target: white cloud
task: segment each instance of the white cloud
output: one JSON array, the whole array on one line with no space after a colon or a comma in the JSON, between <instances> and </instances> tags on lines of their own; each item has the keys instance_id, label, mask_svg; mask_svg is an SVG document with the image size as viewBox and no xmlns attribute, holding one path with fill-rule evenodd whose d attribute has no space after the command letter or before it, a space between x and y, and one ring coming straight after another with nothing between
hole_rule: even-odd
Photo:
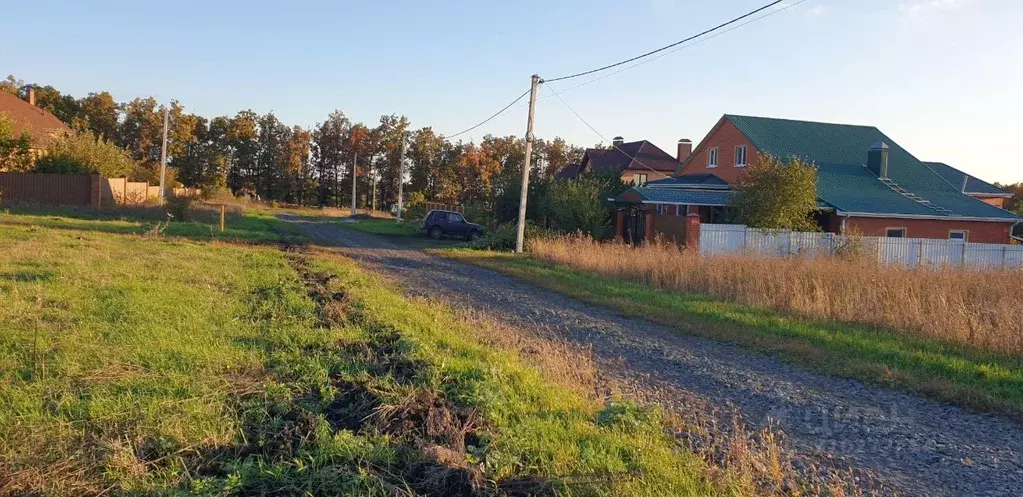
<instances>
[{"instance_id":1,"label":"white cloud","mask_svg":"<svg viewBox=\"0 0 1023 497\"><path fill-rule=\"evenodd\" d=\"M973 2L975 0L920 0L908 3L899 3L898 10L904 14L911 16L916 16L929 11L947 11L956 9Z\"/></svg>"},{"instance_id":2,"label":"white cloud","mask_svg":"<svg viewBox=\"0 0 1023 497\"><path fill-rule=\"evenodd\" d=\"M813 16L818 16L824 14L827 10L826 6L822 4L818 4L807 11L808 15Z\"/></svg>"}]
</instances>

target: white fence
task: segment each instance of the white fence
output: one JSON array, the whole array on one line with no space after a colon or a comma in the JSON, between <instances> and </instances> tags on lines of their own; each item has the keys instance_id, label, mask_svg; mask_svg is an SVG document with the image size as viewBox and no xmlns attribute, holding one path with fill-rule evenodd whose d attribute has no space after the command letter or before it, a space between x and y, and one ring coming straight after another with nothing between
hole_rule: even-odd
<instances>
[{"instance_id":1,"label":"white fence","mask_svg":"<svg viewBox=\"0 0 1023 497\"><path fill-rule=\"evenodd\" d=\"M777 256L798 255L810 256L834 255L858 243L871 254L875 254L879 262L905 265L910 267L947 265L951 264L995 268L1023 268L1023 245L968 243L955 240L876 237L848 237L827 233L794 232L783 230L759 230L740 225L702 224L700 232L700 253L705 254L738 253L745 252Z\"/></svg>"}]
</instances>

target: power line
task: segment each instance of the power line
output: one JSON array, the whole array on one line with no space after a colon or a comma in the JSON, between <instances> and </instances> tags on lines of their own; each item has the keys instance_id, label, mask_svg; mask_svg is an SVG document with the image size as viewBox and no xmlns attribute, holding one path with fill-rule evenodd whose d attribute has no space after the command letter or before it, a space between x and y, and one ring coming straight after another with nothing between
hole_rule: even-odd
<instances>
[{"instance_id":1,"label":"power line","mask_svg":"<svg viewBox=\"0 0 1023 497\"><path fill-rule=\"evenodd\" d=\"M804 3L809 0L799 0L796 2L788 4L742 23L700 39L696 40L692 43L681 46L652 58L641 61L637 63L598 77L568 88L559 93L563 94L607 78L620 73L654 61L690 47L694 46L750 24L792 8ZM542 98L546 98L552 95L548 95Z\"/></svg>"},{"instance_id":2,"label":"power line","mask_svg":"<svg viewBox=\"0 0 1023 497\"><path fill-rule=\"evenodd\" d=\"M489 122L499 116L521 100L523 98L531 92L528 88L527 90L510 103L486 119L471 127L457 133L450 135L442 135L442 138L448 139L453 138L472 131Z\"/></svg>"},{"instance_id":3,"label":"power line","mask_svg":"<svg viewBox=\"0 0 1023 497\"><path fill-rule=\"evenodd\" d=\"M583 72L546 80L547 82L565 80L599 72L629 63L658 53L698 38L740 21L783 2L785 0L776 0L766 5L740 16L697 34L676 42L645 53L625 60Z\"/></svg>"},{"instance_id":4,"label":"power line","mask_svg":"<svg viewBox=\"0 0 1023 497\"><path fill-rule=\"evenodd\" d=\"M578 119L604 141L611 143L612 147L627 156L630 155L613 143L615 141L609 140L570 106L552 86L550 86L549 82L544 82L544 83L554 96ZM658 174L664 174L664 171L659 171L647 165L635 157L632 157L633 160L645 168Z\"/></svg>"}]
</instances>

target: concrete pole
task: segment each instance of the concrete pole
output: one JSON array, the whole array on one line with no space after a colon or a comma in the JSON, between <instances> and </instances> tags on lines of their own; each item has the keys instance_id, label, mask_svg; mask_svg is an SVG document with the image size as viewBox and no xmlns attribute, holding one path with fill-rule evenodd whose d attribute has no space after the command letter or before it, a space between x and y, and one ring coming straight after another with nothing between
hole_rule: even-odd
<instances>
[{"instance_id":1,"label":"concrete pole","mask_svg":"<svg viewBox=\"0 0 1023 497\"><path fill-rule=\"evenodd\" d=\"M165 108L163 128L163 133L161 153L161 169L160 180L159 199L162 204L165 199L166 160L169 122L169 104Z\"/></svg>"},{"instance_id":2,"label":"concrete pole","mask_svg":"<svg viewBox=\"0 0 1023 497\"><path fill-rule=\"evenodd\" d=\"M402 218L403 202L403 187L405 171L405 166L407 150L407 142L404 133L402 135L402 146L401 151L399 180L398 191L398 203L396 215L397 222L401 222Z\"/></svg>"},{"instance_id":3,"label":"concrete pole","mask_svg":"<svg viewBox=\"0 0 1023 497\"><path fill-rule=\"evenodd\" d=\"M527 125L525 148L525 156L520 197L520 204L518 213L516 243L515 252L522 253L524 245L524 232L526 219L529 177L531 166L531 155L534 138L533 134L535 109L538 87L541 81L540 77L534 74L531 78L531 86Z\"/></svg>"},{"instance_id":4,"label":"concrete pole","mask_svg":"<svg viewBox=\"0 0 1023 497\"><path fill-rule=\"evenodd\" d=\"M358 157L357 152L354 156L352 171L352 183L351 216L355 217L356 213L356 192L357 170L357 161Z\"/></svg>"}]
</instances>

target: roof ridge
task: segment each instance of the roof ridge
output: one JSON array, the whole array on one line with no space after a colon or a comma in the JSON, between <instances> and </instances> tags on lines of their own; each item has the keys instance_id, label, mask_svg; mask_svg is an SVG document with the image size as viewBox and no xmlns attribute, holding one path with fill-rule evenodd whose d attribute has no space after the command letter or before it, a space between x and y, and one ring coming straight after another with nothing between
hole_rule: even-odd
<instances>
[{"instance_id":1,"label":"roof ridge","mask_svg":"<svg viewBox=\"0 0 1023 497\"><path fill-rule=\"evenodd\" d=\"M783 121L792 123L815 124L820 125L841 126L863 128L881 130L874 125L851 124L808 120L802 119L797 119L759 116L736 114L729 114L725 113L724 118L743 118L767 120L778 121Z\"/></svg>"}]
</instances>

